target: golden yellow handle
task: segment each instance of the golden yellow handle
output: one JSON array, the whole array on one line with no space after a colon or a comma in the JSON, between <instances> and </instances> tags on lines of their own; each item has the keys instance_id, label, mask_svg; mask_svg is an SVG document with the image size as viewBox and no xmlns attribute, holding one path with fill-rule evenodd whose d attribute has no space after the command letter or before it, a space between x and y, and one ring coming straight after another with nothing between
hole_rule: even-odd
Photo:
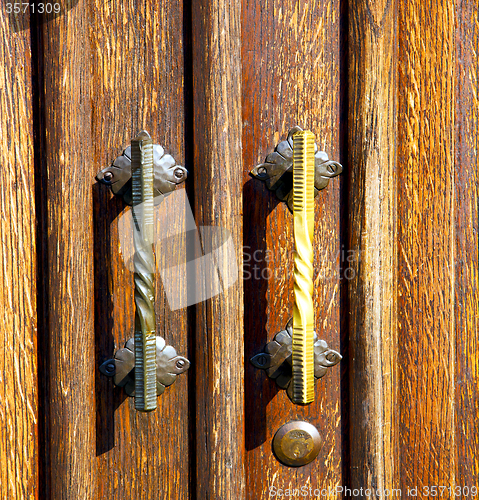
<instances>
[{"instance_id":1,"label":"golden yellow handle","mask_svg":"<svg viewBox=\"0 0 479 500\"><path fill-rule=\"evenodd\" d=\"M299 404L308 404L314 401L314 319L313 296L313 245L314 223L314 193L315 167L314 134L309 131L300 131L293 134L293 205L295 250L294 263L294 295L292 365L293 369L293 402Z\"/></svg>"}]
</instances>

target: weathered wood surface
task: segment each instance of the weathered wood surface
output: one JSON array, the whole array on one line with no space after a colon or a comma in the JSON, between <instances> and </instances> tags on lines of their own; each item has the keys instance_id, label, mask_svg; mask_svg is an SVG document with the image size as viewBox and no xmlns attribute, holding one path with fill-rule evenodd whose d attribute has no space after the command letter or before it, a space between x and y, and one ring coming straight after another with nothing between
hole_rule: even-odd
<instances>
[{"instance_id":1,"label":"weathered wood surface","mask_svg":"<svg viewBox=\"0 0 479 500\"><path fill-rule=\"evenodd\" d=\"M361 209L356 215L352 210L351 247L362 239L364 250L381 258L368 267L368 255L361 254L358 285L350 290L351 450L351 478L353 487L400 488L405 495L409 488L418 487L421 498L430 486L463 487L476 485L478 440L474 430L477 420L477 365L474 354L477 342L478 297L476 148L477 134L476 6L464 2L459 5L412 2L395 7L394 2L372 4L359 2L350 13L350 64L349 121L354 124L349 133L352 202ZM377 296L367 290L375 285L384 295ZM370 156L373 149L369 170L362 167ZM397 321L393 305L397 297ZM397 64L394 55L396 44L398 48ZM376 228L367 227L368 219ZM374 317L382 321L370 323Z\"/></svg>"},{"instance_id":2,"label":"weathered wood surface","mask_svg":"<svg viewBox=\"0 0 479 500\"><path fill-rule=\"evenodd\" d=\"M200 0L192 5L192 50L193 72L194 145L193 192L196 222L200 226L214 226L230 232L235 254L230 257L238 264L239 276L236 282L222 293L196 305L194 374L196 413L194 419L196 446L196 498L234 500L245 496L244 462L244 402L243 283L241 278L243 210L242 185L241 59L241 2L231 2L227 0ZM221 275L234 272L233 262L224 261L225 255L215 256ZM218 273L208 274L203 281L207 288ZM206 251L212 244L205 238L202 245Z\"/></svg>"},{"instance_id":3,"label":"weathered wood surface","mask_svg":"<svg viewBox=\"0 0 479 500\"><path fill-rule=\"evenodd\" d=\"M32 103L32 84L30 38L29 31L18 29L22 16L6 16L3 4L0 19L0 31L2 38L0 49L0 129L1 152L0 173L0 234L1 238L0 257L0 308L2 316L0 322L0 484L0 499L38 499L38 453L37 340L36 233Z\"/></svg>"},{"instance_id":4,"label":"weathered wood surface","mask_svg":"<svg viewBox=\"0 0 479 500\"><path fill-rule=\"evenodd\" d=\"M68 12L34 28L31 47L26 18L2 17L1 126L3 166L0 170L2 321L0 416L0 496L7 498L176 498L270 498L270 488L402 488L430 486L474 486L479 474L477 329L479 291L477 176L478 120L478 6L470 0L434 3L355 0L349 3L341 41L339 2L310 0L302 3L199 1L193 5L126 2L119 5L79 0ZM186 186L199 225L225 227L232 235L239 263L244 250L244 296L241 280L215 298L188 310L170 311L160 274L157 280L157 333L193 362L189 375L181 375L159 400L156 413L137 414L132 401L98 372L98 365L133 336L133 278L121 255L119 218L129 210L93 177L122 151L143 127L191 172ZM345 173L316 198L315 267L316 328L320 337L347 356L316 385L317 402L306 408L292 406L285 393L248 362L292 316L292 215L262 184L247 175L296 124L315 132L319 146L334 159L344 156ZM291 469L278 464L271 451L271 440L278 427L295 418L315 423L325 441L318 459L306 467ZM183 264L188 241L177 237L172 252L157 254L157 268ZM339 109L341 98L347 112L340 151ZM340 77L340 43L349 49ZM39 364L37 376L37 313Z\"/></svg>"},{"instance_id":5,"label":"weathered wood surface","mask_svg":"<svg viewBox=\"0 0 479 500\"><path fill-rule=\"evenodd\" d=\"M455 415L456 395L463 390L456 376L456 341L467 333L455 328L455 172L459 169L455 164L455 60L455 11L452 2L429 2L411 1L398 6L398 138L397 142L398 192L398 328L399 338L398 351L399 373L398 396L401 488L441 485L454 487L456 483L456 456L460 442L456 433Z\"/></svg>"},{"instance_id":6,"label":"weathered wood surface","mask_svg":"<svg viewBox=\"0 0 479 500\"><path fill-rule=\"evenodd\" d=\"M396 405L398 348L397 343L397 256L396 205L396 97L397 88L396 65L396 2L358 0L349 5L349 47L348 162L347 166L348 188L349 249L353 256L353 278L349 283L349 353L348 358L350 378L350 474L351 486L357 488L391 489L396 486L398 464ZM371 498L384 498L374 492Z\"/></svg>"},{"instance_id":7,"label":"weathered wood surface","mask_svg":"<svg viewBox=\"0 0 479 500\"><path fill-rule=\"evenodd\" d=\"M478 191L479 101L478 97L479 81L479 61L477 55L479 43L479 13L477 2L468 0L456 2L455 65L455 97L454 108L455 130L454 153L454 213L455 245L454 252L455 274L454 280L455 294L454 299L455 337L455 365L456 371L455 418L456 448L455 483L460 486L476 486L479 475L479 434L476 429L479 416L479 368L477 360L478 344L479 296Z\"/></svg>"},{"instance_id":8,"label":"weathered wood surface","mask_svg":"<svg viewBox=\"0 0 479 500\"><path fill-rule=\"evenodd\" d=\"M99 374L98 366L133 335L134 304L132 275L119 252L118 220L124 209L122 200L114 199L107 188L96 183L94 175L118 156L140 129L147 129L179 162L183 162L183 123L182 10L180 5L159 7L153 2L140 5L126 4L112 10L111 4L97 3L94 7L95 17L89 18L93 6L81 2L71 12L44 27L44 63L48 188L47 192L49 236L47 272L49 276L50 326L48 373L51 387L45 402L49 445L46 450L48 483L47 498L189 498L189 454L187 376L181 377L159 400L158 410L150 414L136 413L132 399L126 399L122 390L114 388L112 381ZM187 354L186 312L170 312L159 279L157 285L157 333L182 354ZM182 251L158 258L158 266L175 263Z\"/></svg>"},{"instance_id":9,"label":"weathered wood surface","mask_svg":"<svg viewBox=\"0 0 479 500\"><path fill-rule=\"evenodd\" d=\"M94 304L94 259L92 233L93 228L91 178L93 168L92 151L90 84L89 70L91 61L88 27L91 22L91 10L87 2L80 1L76 8L39 27L39 42L43 48L39 62L41 111L44 115L44 128L39 132L43 140L39 153L42 159L39 183L42 182L41 225L47 232L42 234L42 266L39 272L45 313L39 352L45 369L41 376L45 385L42 391L45 425L44 475L42 485L46 498L65 499L81 498L97 499L97 482L95 456L95 383Z\"/></svg>"},{"instance_id":10,"label":"weathered wood surface","mask_svg":"<svg viewBox=\"0 0 479 500\"><path fill-rule=\"evenodd\" d=\"M135 412L133 399L125 397L124 391L113 386L112 380L98 374L97 367L102 361L109 358L133 336L134 319L133 278L132 268L127 266L120 248L124 235L120 218L130 210L105 187L94 183L94 175L113 161L141 129L148 130L155 144L161 144L181 165L185 164L184 108L184 61L183 2L123 2L117 5L95 1L92 7L95 19L90 26L92 82L92 136L96 138L87 179L94 192L95 318L95 334L97 349L95 361L96 385L96 461L98 469L98 498L172 499L185 500L193 497L190 484L190 417L195 411L189 407L188 386L189 373L183 374L159 397L157 410L151 413ZM188 326L186 309L175 311L170 310L159 271L156 280L156 301L157 335L161 336L183 356L192 357L188 350ZM175 238L175 246L156 252L157 270L184 262L184 238Z\"/></svg>"},{"instance_id":11,"label":"weathered wood surface","mask_svg":"<svg viewBox=\"0 0 479 500\"><path fill-rule=\"evenodd\" d=\"M339 41L339 2L310 0L303 2L243 2L243 91L244 253L245 321L245 400L247 499L265 499L278 490L292 488L333 489L342 484L340 366L333 367L316 385L316 401L308 407L294 406L288 398L264 372L253 367L249 362L284 326L292 315L293 295L293 253L292 216L285 205L259 181L250 177L249 173L256 164L261 163L295 124L314 132L319 149L326 151L332 159L339 160L339 73L340 66ZM316 331L334 349L340 350L340 275L347 263L340 255L339 207L340 179L336 177L315 200L314 275ZM271 443L275 432L284 424L294 419L305 420L317 426L324 442L318 458L308 466L290 469L280 464L272 454Z\"/></svg>"}]
</instances>

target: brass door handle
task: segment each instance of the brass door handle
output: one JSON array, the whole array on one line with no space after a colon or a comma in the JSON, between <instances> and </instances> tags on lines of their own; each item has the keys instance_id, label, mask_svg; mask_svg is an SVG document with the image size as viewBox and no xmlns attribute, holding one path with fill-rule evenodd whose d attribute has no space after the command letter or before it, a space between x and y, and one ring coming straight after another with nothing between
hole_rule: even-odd
<instances>
[{"instance_id":1,"label":"brass door handle","mask_svg":"<svg viewBox=\"0 0 479 500\"><path fill-rule=\"evenodd\" d=\"M314 399L314 316L313 293L313 247L314 225L314 170L315 166L314 151L314 135L309 131L298 131L293 136L293 228L295 248L294 263L294 297L293 320L292 355L292 366L293 402L299 404L310 404Z\"/></svg>"},{"instance_id":2,"label":"brass door handle","mask_svg":"<svg viewBox=\"0 0 479 500\"><path fill-rule=\"evenodd\" d=\"M155 192L160 195L172 190L186 178L186 169L177 166L172 156L159 154L155 164L154 159L154 148L163 153L161 146L154 146L151 137L146 131L142 131L131 142L131 150L115 160L112 166L101 171L97 176L98 180L110 186L115 194L123 197L124 201L132 204L134 255L134 285L135 318L134 339L129 340L123 349L118 350L113 358L104 362L100 367L103 374L114 377L115 384L125 388L126 392L135 397L135 408L140 411L151 411L157 408L157 395L161 394L165 388L173 383L177 375L187 370L191 363L185 358L177 355L175 350L156 334L155 301L154 277L155 273L155 260L153 252L154 234L154 198Z\"/></svg>"},{"instance_id":3,"label":"brass door handle","mask_svg":"<svg viewBox=\"0 0 479 500\"><path fill-rule=\"evenodd\" d=\"M275 192L280 199L286 202L293 214L293 229L295 246L294 267L294 295L293 318L289 320L284 330L276 334L274 339L266 345L264 351L252 357L251 362L255 367L265 370L270 378L274 379L279 387L286 389L289 397L296 404L305 405L314 401L314 380L324 376L328 368L338 363L341 359L341 355L328 347L326 341L318 339L314 331L313 268L314 199L319 190L323 189L328 185L329 179L342 172L341 164L329 160L327 154L316 150L313 133L294 126L289 132L287 140L280 143L275 150L266 158L266 162L257 166L252 170L251 175L265 182L267 188Z\"/></svg>"}]
</instances>

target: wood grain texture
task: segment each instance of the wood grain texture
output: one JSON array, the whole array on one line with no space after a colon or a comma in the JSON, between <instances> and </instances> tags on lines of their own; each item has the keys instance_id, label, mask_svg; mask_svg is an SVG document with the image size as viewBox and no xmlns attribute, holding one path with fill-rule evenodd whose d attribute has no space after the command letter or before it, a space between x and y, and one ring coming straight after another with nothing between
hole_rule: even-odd
<instances>
[{"instance_id":1,"label":"wood grain texture","mask_svg":"<svg viewBox=\"0 0 479 500\"><path fill-rule=\"evenodd\" d=\"M245 497L244 462L244 368L242 259L241 253L243 220L242 207L242 133L241 110L241 3L224 0L200 0L192 4L193 101L194 107L194 168L193 177L195 217L198 226L216 226L230 232L234 250L232 259L236 260L239 270L238 280L223 292L196 306L195 354L196 396L196 499L236 499ZM217 260L221 274L231 272L232 266L222 256ZM204 283L207 288L215 276L205 275ZM205 250L212 244L205 239L203 243Z\"/></svg>"},{"instance_id":2,"label":"wood grain texture","mask_svg":"<svg viewBox=\"0 0 479 500\"><path fill-rule=\"evenodd\" d=\"M307 407L294 406L288 398L264 372L253 367L248 360L260 351L281 330L292 315L293 297L293 253L292 216L285 205L259 181L250 177L249 172L269 154L295 124L314 132L319 148L336 161L339 157L339 1L323 1L287 2L279 0L267 1L262 3L243 1L243 100L244 222L245 352L246 360L245 401L247 489L246 499L267 499L275 489L313 489L333 489L342 484L341 455L341 399L339 366L332 368L316 385L314 403ZM315 200L314 271L315 328L320 338L324 338L333 349L340 348L339 314L340 274L347 263L342 258L339 236L339 195L340 179L335 178ZM289 468L279 463L273 455L271 445L274 434L284 424L295 419L308 421L317 427L324 441L319 457L309 465L298 468Z\"/></svg>"},{"instance_id":3,"label":"wood grain texture","mask_svg":"<svg viewBox=\"0 0 479 500\"><path fill-rule=\"evenodd\" d=\"M248 360L282 329L293 312L293 219L286 206L248 174L296 124L314 131L319 148L339 160L340 1L334 0L239 2L220 0L179 3L127 0L118 4L77 0L60 16L44 19L31 43L28 17L1 16L0 127L3 163L0 170L2 350L0 356L0 498L66 499L268 499L279 489L333 490L338 486L378 490L432 486L475 486L479 472L479 369L477 361L479 304L478 128L479 14L474 0L440 1L351 0L348 5L347 111L347 161L342 179L333 179L316 200L314 296L317 333L334 349L340 350L340 330L349 332L349 350L342 364L350 379L342 382L338 366L316 383L316 401L308 407L297 406ZM117 157L141 128L191 171L186 185L198 225L223 228L235 246L241 278L222 293L187 310L171 311L161 269L182 265L194 253L186 234L157 249L156 312L158 334L194 363L158 400L158 410L149 414L136 413L133 402L97 369L134 334L133 274L124 258L122 217L130 211L93 177ZM300 469L281 466L271 451L272 438L281 425L295 419L313 422L323 437L323 446L316 461ZM186 222L182 209L172 215L169 236L182 229ZM202 232L204 253L225 242ZM383 493L368 498L389 498Z\"/></svg>"},{"instance_id":4,"label":"wood grain texture","mask_svg":"<svg viewBox=\"0 0 479 500\"><path fill-rule=\"evenodd\" d=\"M32 104L30 32L18 29L22 16L7 16L4 3L0 17L0 30L2 41L0 48L0 135L1 139L0 198L1 217L0 222L1 245L0 250L0 306L2 313L0 332L0 426L2 430L0 440L0 499L38 499L38 455L37 347L35 206L32 122Z\"/></svg>"},{"instance_id":5,"label":"wood grain texture","mask_svg":"<svg viewBox=\"0 0 479 500\"><path fill-rule=\"evenodd\" d=\"M185 161L184 110L184 36L182 2L127 1L116 4L94 1L95 18L90 27L92 80L92 134L99 139L94 143L89 182L94 183L94 175L101 169L111 164L141 129L147 129L156 144L160 144L183 166ZM135 411L133 398L126 398L123 390L114 387L112 381L96 372L97 428L96 450L98 473L98 498L172 499L185 500L192 497L190 482L190 426L194 425L194 410L189 413L188 374L181 375L158 399L158 410L148 414ZM97 352L95 369L133 336L134 319L133 274L125 259L124 241L133 240L123 233L122 217L131 211L118 199L113 197L106 186L94 184L95 328ZM174 238L174 246L156 248L156 333L161 336L181 354L191 359L188 349L188 326L186 309L171 312L159 270L165 267L182 264L186 253L185 238ZM171 218L171 232L183 221Z\"/></svg>"},{"instance_id":6,"label":"wood grain texture","mask_svg":"<svg viewBox=\"0 0 479 500\"><path fill-rule=\"evenodd\" d=\"M441 485L454 487L456 480L456 435L455 416L456 394L455 378L456 368L455 293L454 289L455 245L454 229L455 195L455 126L455 8L452 2L413 2L402 3L399 9L398 110L398 225L398 281L399 375L399 388L401 468L400 473L402 487Z\"/></svg>"},{"instance_id":7,"label":"wood grain texture","mask_svg":"<svg viewBox=\"0 0 479 500\"><path fill-rule=\"evenodd\" d=\"M350 3L349 20L349 167L349 247L354 253L354 276L349 285L349 312L350 350L349 355L351 403L350 415L351 471L351 485L355 488L372 488L371 498L385 498L384 491L397 487L398 451L396 410L397 394L397 299L396 161L396 2L358 0Z\"/></svg>"},{"instance_id":8,"label":"wood grain texture","mask_svg":"<svg viewBox=\"0 0 479 500\"><path fill-rule=\"evenodd\" d=\"M479 13L476 2L460 1L456 3L456 29L455 38L456 50L455 87L455 166L454 173L455 187L454 191L455 229L455 290L456 374L455 426L456 430L456 484L463 487L476 485L479 474L479 436L477 432L477 422L479 414L479 369L477 361L478 341L479 295L478 190L479 102L478 98L479 80L479 64L477 56L479 48L479 33L478 29Z\"/></svg>"},{"instance_id":9,"label":"wood grain texture","mask_svg":"<svg viewBox=\"0 0 479 500\"><path fill-rule=\"evenodd\" d=\"M43 337L41 354L45 359L46 372L44 382L47 387L44 401L46 425L46 497L58 499L97 499L95 451L95 396L94 375L96 370L94 344L94 289L92 229L92 151L90 85L90 56L88 31L91 9L87 2L80 0L76 7L48 23L42 25L43 61L44 149L40 153L44 159L44 210L41 215L46 220L47 232L45 237L46 249L42 272L47 312L48 333Z\"/></svg>"}]
</instances>

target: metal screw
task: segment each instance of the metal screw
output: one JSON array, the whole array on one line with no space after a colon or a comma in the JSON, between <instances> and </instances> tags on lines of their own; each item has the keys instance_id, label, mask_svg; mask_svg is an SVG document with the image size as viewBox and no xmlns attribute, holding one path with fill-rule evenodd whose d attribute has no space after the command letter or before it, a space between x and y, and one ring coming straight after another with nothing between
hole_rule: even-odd
<instances>
[{"instance_id":1,"label":"metal screw","mask_svg":"<svg viewBox=\"0 0 479 500\"><path fill-rule=\"evenodd\" d=\"M327 166L327 170L332 174L335 173L335 167L334 169L333 164L332 166L331 164Z\"/></svg>"},{"instance_id":2,"label":"metal screw","mask_svg":"<svg viewBox=\"0 0 479 500\"><path fill-rule=\"evenodd\" d=\"M112 373L116 371L116 367L114 362L111 362L107 364L105 368L108 373Z\"/></svg>"},{"instance_id":3,"label":"metal screw","mask_svg":"<svg viewBox=\"0 0 479 500\"><path fill-rule=\"evenodd\" d=\"M113 174L110 172L106 172L104 175L104 180L109 181L113 178Z\"/></svg>"},{"instance_id":4,"label":"metal screw","mask_svg":"<svg viewBox=\"0 0 479 500\"><path fill-rule=\"evenodd\" d=\"M178 369L182 369L185 365L185 361L181 359L180 359L176 361L176 366Z\"/></svg>"},{"instance_id":5,"label":"metal screw","mask_svg":"<svg viewBox=\"0 0 479 500\"><path fill-rule=\"evenodd\" d=\"M260 175L265 175L267 173L267 169L264 167L260 167L259 169L258 167L257 173Z\"/></svg>"},{"instance_id":6,"label":"metal screw","mask_svg":"<svg viewBox=\"0 0 479 500\"><path fill-rule=\"evenodd\" d=\"M177 167L174 171L174 176L178 179L179 179L183 178L184 174L184 171L182 169L178 168Z\"/></svg>"},{"instance_id":7,"label":"metal screw","mask_svg":"<svg viewBox=\"0 0 479 500\"><path fill-rule=\"evenodd\" d=\"M326 359L328 359L328 361L333 362L335 359L335 354L333 353L329 353L326 355Z\"/></svg>"},{"instance_id":8,"label":"metal screw","mask_svg":"<svg viewBox=\"0 0 479 500\"><path fill-rule=\"evenodd\" d=\"M257 363L261 366L265 365L266 363L266 356L262 355L257 358Z\"/></svg>"}]
</instances>

